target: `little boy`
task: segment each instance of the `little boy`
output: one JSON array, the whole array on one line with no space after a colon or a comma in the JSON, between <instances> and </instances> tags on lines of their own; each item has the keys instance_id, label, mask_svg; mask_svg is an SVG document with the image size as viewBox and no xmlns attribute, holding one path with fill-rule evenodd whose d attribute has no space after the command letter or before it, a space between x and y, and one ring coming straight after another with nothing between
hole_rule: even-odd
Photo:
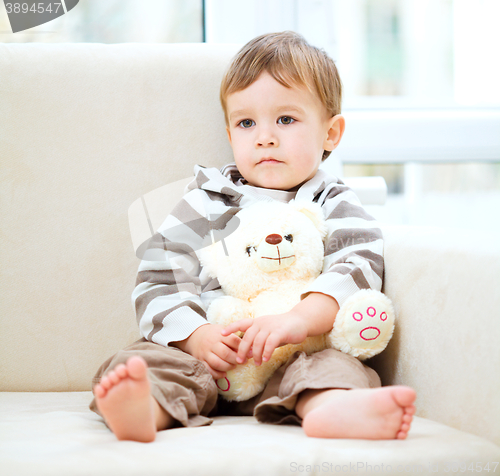
<instances>
[{"instance_id":1,"label":"little boy","mask_svg":"<svg viewBox=\"0 0 500 476\"><path fill-rule=\"evenodd\" d=\"M219 170L195 166L195 177L186 194L155 235L149 247L164 249L168 258L164 261L141 261L133 297L143 338L117 354L102 365L94 380L94 399L90 408L101 415L119 440L153 441L157 431L177 426L197 426L211 423L210 414L254 415L260 422L301 424L307 436L333 438L406 439L414 411L415 391L405 386L380 387L380 380L374 371L349 355L330 349L309 356L298 352L274 374L262 393L245 402L227 402L217 399L216 379L224 377L227 371L252 357L256 366L269 359L274 349L280 345L299 343L309 336L319 335L331 330L340 305L352 294L362 288L381 289L383 272L383 246L381 232L376 223L362 208L356 196L339 180L319 170L320 163L338 146L344 131L344 118L340 115L341 83L334 63L323 51L311 46L297 33L264 34L245 45L233 60L222 82L221 99L235 162ZM315 201L323 207L329 228L325 251L324 271L303 295L300 303L287 313L239 321L225 328L206 322L205 311L210 301L222 293L218 280L207 277L195 253L211 228L221 229L237 211L257 201L289 201L294 198ZM242 338L236 335L237 330L245 332ZM206 217L220 217L211 222Z\"/></svg>"}]
</instances>

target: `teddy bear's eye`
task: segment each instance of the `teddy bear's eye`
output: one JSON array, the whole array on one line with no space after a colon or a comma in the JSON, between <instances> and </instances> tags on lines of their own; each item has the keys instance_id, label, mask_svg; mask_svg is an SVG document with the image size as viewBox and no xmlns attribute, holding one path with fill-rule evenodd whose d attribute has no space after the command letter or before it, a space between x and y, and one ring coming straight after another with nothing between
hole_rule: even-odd
<instances>
[{"instance_id":1,"label":"teddy bear's eye","mask_svg":"<svg viewBox=\"0 0 500 476\"><path fill-rule=\"evenodd\" d=\"M253 249L255 252L256 250L255 246L247 246L246 251L249 257L250 255L251 257L251 250Z\"/></svg>"},{"instance_id":2,"label":"teddy bear's eye","mask_svg":"<svg viewBox=\"0 0 500 476\"><path fill-rule=\"evenodd\" d=\"M290 242L293 242L293 235L289 234L285 236L285 239Z\"/></svg>"}]
</instances>

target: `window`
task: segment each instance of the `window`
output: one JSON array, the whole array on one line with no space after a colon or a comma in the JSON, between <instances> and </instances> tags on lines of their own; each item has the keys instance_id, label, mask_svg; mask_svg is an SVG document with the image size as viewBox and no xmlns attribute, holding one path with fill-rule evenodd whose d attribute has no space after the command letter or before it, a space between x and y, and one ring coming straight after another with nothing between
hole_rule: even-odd
<instances>
[{"instance_id":1,"label":"window","mask_svg":"<svg viewBox=\"0 0 500 476\"><path fill-rule=\"evenodd\" d=\"M60 42L121 43L126 42L157 43L202 42L204 38L203 13L203 0L82 0L68 13L49 22L13 35L3 2L0 2L0 42Z\"/></svg>"},{"instance_id":2,"label":"window","mask_svg":"<svg viewBox=\"0 0 500 476\"><path fill-rule=\"evenodd\" d=\"M478 107L500 107L500 64L495 60L500 39L500 31L495 23L500 16L500 2L495 0L256 0L251 2L238 0L206 0L206 37L208 42L243 43L262 33L289 29L302 33L310 43L325 49L336 62L344 83L346 108L424 108L473 106Z\"/></svg>"}]
</instances>

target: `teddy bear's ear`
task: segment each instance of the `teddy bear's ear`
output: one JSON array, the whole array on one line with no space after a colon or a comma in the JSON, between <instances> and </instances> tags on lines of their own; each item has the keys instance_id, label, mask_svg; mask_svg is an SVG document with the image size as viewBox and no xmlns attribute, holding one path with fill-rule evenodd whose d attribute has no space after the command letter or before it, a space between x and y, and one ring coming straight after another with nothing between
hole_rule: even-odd
<instances>
[{"instance_id":1,"label":"teddy bear's ear","mask_svg":"<svg viewBox=\"0 0 500 476\"><path fill-rule=\"evenodd\" d=\"M322 207L318 204L313 202L305 201L297 201L293 200L288 203L293 207L293 208L307 216L314 224L321 234L322 238L326 237L327 232L327 228L324 217Z\"/></svg>"}]
</instances>

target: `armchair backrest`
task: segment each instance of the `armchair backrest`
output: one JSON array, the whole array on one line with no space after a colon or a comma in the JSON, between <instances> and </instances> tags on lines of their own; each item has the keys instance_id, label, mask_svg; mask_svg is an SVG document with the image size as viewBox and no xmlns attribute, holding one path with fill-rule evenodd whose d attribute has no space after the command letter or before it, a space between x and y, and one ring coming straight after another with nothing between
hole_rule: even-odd
<instances>
[{"instance_id":1,"label":"armchair backrest","mask_svg":"<svg viewBox=\"0 0 500 476\"><path fill-rule=\"evenodd\" d=\"M1 231L0 390L21 391L90 390L92 376L104 359L139 336L130 300L138 264L130 238L127 212L131 203L152 190L192 175L194 165L219 166L230 161L231 155L218 96L220 80L230 59L238 49L237 45L178 44L150 45L142 44L0 44L0 91Z\"/></svg>"}]
</instances>

